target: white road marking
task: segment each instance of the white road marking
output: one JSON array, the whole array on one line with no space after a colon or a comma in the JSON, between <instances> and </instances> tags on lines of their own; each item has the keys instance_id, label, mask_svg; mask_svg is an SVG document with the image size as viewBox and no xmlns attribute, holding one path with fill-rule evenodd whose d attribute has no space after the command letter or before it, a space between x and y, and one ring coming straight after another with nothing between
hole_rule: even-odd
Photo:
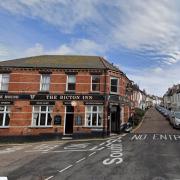
<instances>
[{"instance_id":1,"label":"white road marking","mask_svg":"<svg viewBox=\"0 0 180 180\"><path fill-rule=\"evenodd\" d=\"M77 161L75 162L78 163L86 159L85 157L81 159Z\"/></svg>"},{"instance_id":2,"label":"white road marking","mask_svg":"<svg viewBox=\"0 0 180 180\"><path fill-rule=\"evenodd\" d=\"M104 142L98 145L100 145L101 146L105 144L105 142Z\"/></svg>"},{"instance_id":3,"label":"white road marking","mask_svg":"<svg viewBox=\"0 0 180 180\"><path fill-rule=\"evenodd\" d=\"M75 150L76 149L83 149L87 147L90 143L82 143L84 144L80 143L82 144L71 144L63 148L68 150L71 149L69 150L73 149Z\"/></svg>"},{"instance_id":4,"label":"white road marking","mask_svg":"<svg viewBox=\"0 0 180 180\"><path fill-rule=\"evenodd\" d=\"M92 151L90 150L85 150L81 149L83 150L66 150L52 151L38 151L40 150L34 151L24 151L28 153L35 152L48 153L57 153L70 152L81 152Z\"/></svg>"},{"instance_id":5,"label":"white road marking","mask_svg":"<svg viewBox=\"0 0 180 180\"><path fill-rule=\"evenodd\" d=\"M55 176L51 176L47 178L44 180L48 180L54 177Z\"/></svg>"},{"instance_id":6,"label":"white road marking","mask_svg":"<svg viewBox=\"0 0 180 180\"><path fill-rule=\"evenodd\" d=\"M95 154L97 152L94 152L88 155L89 157Z\"/></svg>"},{"instance_id":7,"label":"white road marking","mask_svg":"<svg viewBox=\"0 0 180 180\"><path fill-rule=\"evenodd\" d=\"M90 149L88 150L94 150L99 146L96 146Z\"/></svg>"},{"instance_id":8,"label":"white road marking","mask_svg":"<svg viewBox=\"0 0 180 180\"><path fill-rule=\"evenodd\" d=\"M96 150L98 150L99 151L105 148L106 147L102 147Z\"/></svg>"},{"instance_id":9,"label":"white road marking","mask_svg":"<svg viewBox=\"0 0 180 180\"><path fill-rule=\"evenodd\" d=\"M27 152L47 152L54 149L55 148L59 146L60 145L52 145L42 144L38 146L33 148L32 150L24 151Z\"/></svg>"},{"instance_id":10,"label":"white road marking","mask_svg":"<svg viewBox=\"0 0 180 180\"><path fill-rule=\"evenodd\" d=\"M120 135L123 137L127 135L125 134Z\"/></svg>"},{"instance_id":11,"label":"white road marking","mask_svg":"<svg viewBox=\"0 0 180 180\"><path fill-rule=\"evenodd\" d=\"M59 173L60 171L60 173L68 169L74 165L70 165L65 168L61 170L58 170Z\"/></svg>"},{"instance_id":12,"label":"white road marking","mask_svg":"<svg viewBox=\"0 0 180 180\"><path fill-rule=\"evenodd\" d=\"M14 146L7 148L3 150L0 150L0 154L12 153L13 152L24 149L26 147L24 146Z\"/></svg>"}]
</instances>

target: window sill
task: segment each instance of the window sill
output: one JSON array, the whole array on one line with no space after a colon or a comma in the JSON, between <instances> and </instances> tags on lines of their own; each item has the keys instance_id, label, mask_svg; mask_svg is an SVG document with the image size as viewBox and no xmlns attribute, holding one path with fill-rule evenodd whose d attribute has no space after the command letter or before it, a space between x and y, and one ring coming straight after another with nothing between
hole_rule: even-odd
<instances>
[{"instance_id":1,"label":"window sill","mask_svg":"<svg viewBox=\"0 0 180 180\"><path fill-rule=\"evenodd\" d=\"M7 95L8 91L4 90L0 90L0 93L6 93Z\"/></svg>"},{"instance_id":2,"label":"window sill","mask_svg":"<svg viewBox=\"0 0 180 180\"><path fill-rule=\"evenodd\" d=\"M91 91L90 94L100 94L100 91Z\"/></svg>"},{"instance_id":3,"label":"window sill","mask_svg":"<svg viewBox=\"0 0 180 180\"><path fill-rule=\"evenodd\" d=\"M49 91L38 91L38 94L49 94Z\"/></svg>"},{"instance_id":4,"label":"window sill","mask_svg":"<svg viewBox=\"0 0 180 180\"><path fill-rule=\"evenodd\" d=\"M36 129L43 128L53 128L53 126L29 126L29 128L36 128L34 129L38 128Z\"/></svg>"},{"instance_id":5,"label":"window sill","mask_svg":"<svg viewBox=\"0 0 180 180\"><path fill-rule=\"evenodd\" d=\"M0 129L8 129L10 127L8 126L0 126Z\"/></svg>"},{"instance_id":6,"label":"window sill","mask_svg":"<svg viewBox=\"0 0 180 180\"><path fill-rule=\"evenodd\" d=\"M63 93L68 94L75 94L75 91L66 91Z\"/></svg>"},{"instance_id":7,"label":"window sill","mask_svg":"<svg viewBox=\"0 0 180 180\"><path fill-rule=\"evenodd\" d=\"M103 129L103 126L83 126L83 128L98 129Z\"/></svg>"},{"instance_id":8,"label":"window sill","mask_svg":"<svg viewBox=\"0 0 180 180\"><path fill-rule=\"evenodd\" d=\"M115 95L119 95L119 92L110 92L110 94Z\"/></svg>"}]
</instances>

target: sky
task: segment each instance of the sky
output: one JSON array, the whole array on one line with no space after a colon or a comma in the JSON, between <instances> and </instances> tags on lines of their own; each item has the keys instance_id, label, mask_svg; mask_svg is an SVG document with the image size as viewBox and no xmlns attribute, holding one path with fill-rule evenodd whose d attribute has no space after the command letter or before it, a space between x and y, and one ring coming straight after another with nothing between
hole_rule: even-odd
<instances>
[{"instance_id":1,"label":"sky","mask_svg":"<svg viewBox=\"0 0 180 180\"><path fill-rule=\"evenodd\" d=\"M83 0L7 0L5 1L0 1L0 61L30 56L49 54L84 55L96 55L101 56L120 68L131 79L150 94L161 96L166 92L168 88L180 82L180 0L122 0Z\"/></svg>"}]
</instances>

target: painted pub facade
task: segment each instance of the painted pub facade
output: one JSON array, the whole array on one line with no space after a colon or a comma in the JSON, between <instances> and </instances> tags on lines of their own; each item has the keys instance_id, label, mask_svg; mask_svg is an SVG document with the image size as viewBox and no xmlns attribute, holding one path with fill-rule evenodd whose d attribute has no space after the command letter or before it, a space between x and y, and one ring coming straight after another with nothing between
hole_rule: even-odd
<instances>
[{"instance_id":1,"label":"painted pub facade","mask_svg":"<svg viewBox=\"0 0 180 180\"><path fill-rule=\"evenodd\" d=\"M54 137L60 138L64 136L81 137L89 137L106 136L112 133L120 133L120 125L128 121L133 109L133 103L131 100L131 94L127 93L127 85L131 83L127 76L117 68L101 57L88 56L38 56L34 57L13 60L0 62L0 137L35 138L40 137L44 139Z\"/></svg>"}]
</instances>

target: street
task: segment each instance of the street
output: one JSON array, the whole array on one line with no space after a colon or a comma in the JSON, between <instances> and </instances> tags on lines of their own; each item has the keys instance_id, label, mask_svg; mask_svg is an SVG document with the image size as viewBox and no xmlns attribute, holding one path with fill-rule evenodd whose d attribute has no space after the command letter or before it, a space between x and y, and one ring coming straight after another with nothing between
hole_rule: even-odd
<instances>
[{"instance_id":1,"label":"street","mask_svg":"<svg viewBox=\"0 0 180 180\"><path fill-rule=\"evenodd\" d=\"M15 145L0 145L0 176L6 177L10 180L20 179L21 180L37 180L41 179L50 180L102 180L120 180L118 179L127 180L180 180L180 162L179 164L180 155L179 151L180 147L180 130L176 130L171 127L166 119L157 111L153 107L146 112L144 120L139 128L133 133L127 134L123 134L104 139L81 140L43 142L38 143Z\"/></svg>"}]
</instances>

